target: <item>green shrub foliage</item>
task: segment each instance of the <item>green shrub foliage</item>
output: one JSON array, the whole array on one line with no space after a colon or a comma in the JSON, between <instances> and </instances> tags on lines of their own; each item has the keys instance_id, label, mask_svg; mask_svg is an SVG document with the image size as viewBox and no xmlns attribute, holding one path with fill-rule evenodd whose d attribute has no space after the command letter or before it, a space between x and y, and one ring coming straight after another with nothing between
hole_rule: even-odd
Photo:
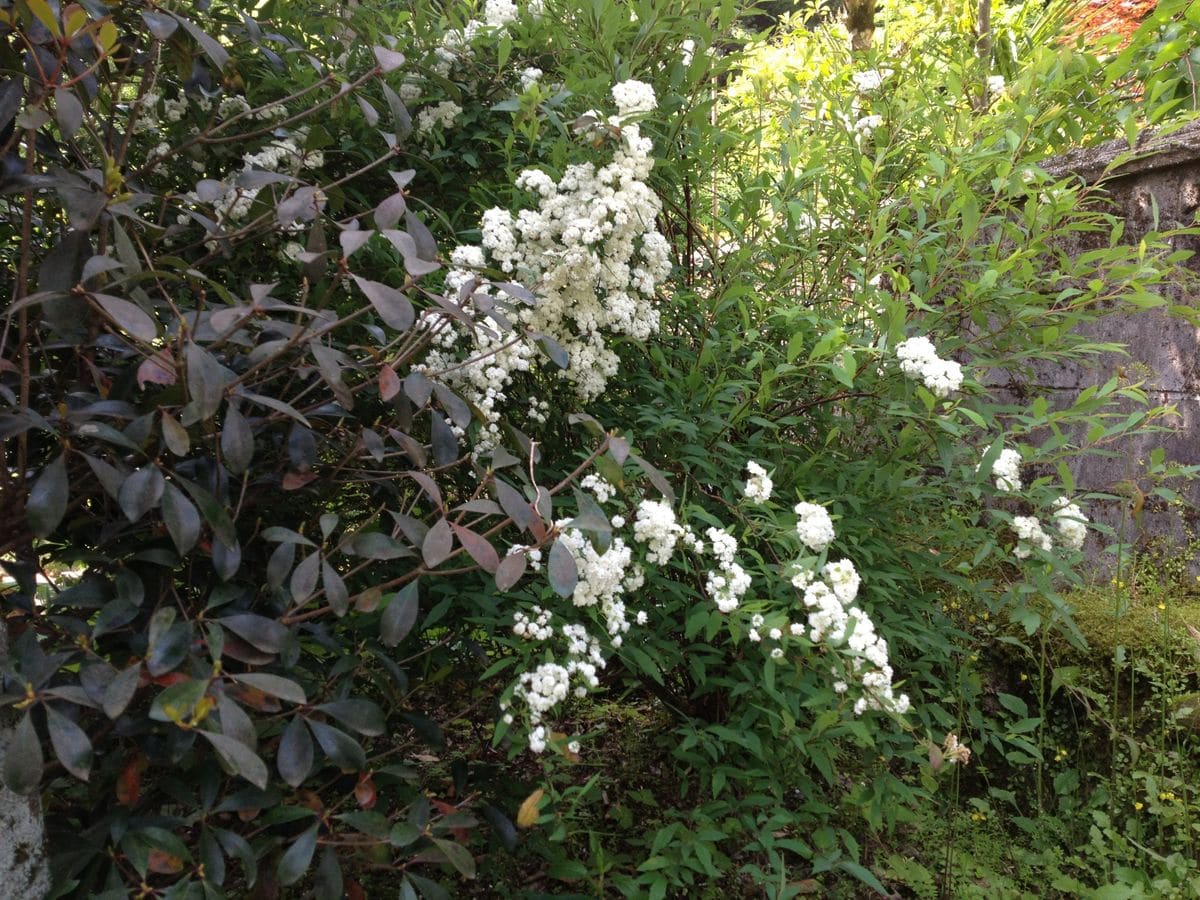
<instances>
[{"instance_id":1,"label":"green shrub foliage","mask_svg":"<svg viewBox=\"0 0 1200 900\"><path fill-rule=\"evenodd\" d=\"M1062 594L1084 545L1112 535L1074 491L1074 463L1157 419L1135 380L1101 380L1064 406L1037 396L1036 368L1119 352L1074 330L1102 314L1162 306L1155 289L1181 257L1157 233L1130 247L1095 189L1046 174L1037 161L1069 142L1109 136L1145 111L1095 86L1123 76L1085 53L1043 45L1055 22L1023 7L998 12L988 54L967 22L929 32L923 7L886 23L875 50L848 51L838 25L782 26L770 41L744 33L731 2L360 3L15 1L0 8L1 249L8 267L0 335L0 561L6 569L4 699L19 716L4 783L47 798L58 896L352 895L446 896L471 878L496 895L515 894L528 866L592 895L758 889L783 898L842 881L887 891L867 838L905 827L968 758L955 733L1012 767L1037 763L1036 802L1042 804L1042 719L1026 709L1010 729L989 712L973 634L943 600L949 591L986 620L1084 645ZM1144 66L1145 34L1121 71Z\"/></svg>"}]
</instances>

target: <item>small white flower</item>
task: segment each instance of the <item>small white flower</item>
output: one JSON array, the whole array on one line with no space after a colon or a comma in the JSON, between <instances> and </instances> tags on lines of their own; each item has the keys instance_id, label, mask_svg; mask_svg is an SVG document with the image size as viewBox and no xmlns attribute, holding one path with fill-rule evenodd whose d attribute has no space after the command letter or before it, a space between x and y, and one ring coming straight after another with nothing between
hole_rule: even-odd
<instances>
[{"instance_id":1,"label":"small white flower","mask_svg":"<svg viewBox=\"0 0 1200 900\"><path fill-rule=\"evenodd\" d=\"M796 528L801 541L812 550L819 553L827 548L836 537L831 518L825 508L818 505L806 502L801 502L795 505L794 510L799 517Z\"/></svg>"},{"instance_id":2,"label":"small white flower","mask_svg":"<svg viewBox=\"0 0 1200 900\"><path fill-rule=\"evenodd\" d=\"M749 476L746 481L744 489L744 496L755 503L764 503L770 498L773 488L773 481L763 467L758 463L752 460L747 462L746 467Z\"/></svg>"},{"instance_id":3,"label":"small white flower","mask_svg":"<svg viewBox=\"0 0 1200 900\"><path fill-rule=\"evenodd\" d=\"M657 103L652 85L636 80L628 80L612 86L612 96L622 117L635 114L651 112L656 108Z\"/></svg>"}]
</instances>

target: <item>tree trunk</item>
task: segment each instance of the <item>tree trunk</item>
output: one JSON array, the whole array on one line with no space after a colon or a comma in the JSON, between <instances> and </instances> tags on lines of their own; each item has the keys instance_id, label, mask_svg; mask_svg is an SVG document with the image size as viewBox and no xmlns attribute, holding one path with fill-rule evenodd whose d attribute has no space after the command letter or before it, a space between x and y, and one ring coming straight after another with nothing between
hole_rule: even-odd
<instances>
[{"instance_id":1,"label":"tree trunk","mask_svg":"<svg viewBox=\"0 0 1200 900\"><path fill-rule=\"evenodd\" d=\"M16 795L0 782L0 900L33 900L46 896L50 882L44 842L44 830L39 796L36 792L28 796ZM8 709L0 712L0 767L2 767L12 735L12 716ZM7 629L0 619L0 656L8 653Z\"/></svg>"}]
</instances>

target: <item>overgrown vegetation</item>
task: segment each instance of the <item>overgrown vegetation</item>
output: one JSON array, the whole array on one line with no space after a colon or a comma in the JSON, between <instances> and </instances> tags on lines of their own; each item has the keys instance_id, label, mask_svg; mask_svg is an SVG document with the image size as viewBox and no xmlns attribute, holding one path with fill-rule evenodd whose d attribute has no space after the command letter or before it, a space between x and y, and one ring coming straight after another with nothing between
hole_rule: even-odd
<instances>
[{"instance_id":1,"label":"overgrown vegetation","mask_svg":"<svg viewBox=\"0 0 1200 900\"><path fill-rule=\"evenodd\" d=\"M1195 6L1164 3L1122 53L1071 46L1057 6L997 5L985 34L969 7L918 3L882 14L871 46L853 51L838 21L783 20L769 35L746 32L747 8L706 2L364 3L184 2L110 4L17 0L0 10L5 302L0 338L3 609L13 648L1 671L17 734L3 764L5 784L43 797L55 855L53 896L701 896L1190 896L1200 890L1195 591L1184 568L1164 569L1088 516L1073 474L1080 459L1168 421L1131 377L1102 379L1062 407L1023 387L1036 367L1087 363L1121 348L1082 337L1079 325L1164 305L1158 292L1188 256L1160 232L1130 244L1098 189L1040 168L1049 154L1165 121L1188 108ZM1148 497L1179 503L1171 480L1191 472L1156 455L1141 477ZM1090 584L1080 570L1086 534L1092 556L1115 544L1112 583Z\"/></svg>"}]
</instances>

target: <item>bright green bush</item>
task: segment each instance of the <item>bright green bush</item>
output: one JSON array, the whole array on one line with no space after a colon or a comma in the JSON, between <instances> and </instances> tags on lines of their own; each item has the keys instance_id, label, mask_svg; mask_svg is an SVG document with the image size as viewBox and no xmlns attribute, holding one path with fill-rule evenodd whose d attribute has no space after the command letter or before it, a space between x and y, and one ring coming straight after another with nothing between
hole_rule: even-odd
<instances>
[{"instance_id":1,"label":"bright green bush","mask_svg":"<svg viewBox=\"0 0 1200 900\"><path fill-rule=\"evenodd\" d=\"M1 391L6 456L4 562L16 582L4 605L16 642L3 674L25 749L5 762L7 783L45 793L58 848L58 894L242 895L256 881L333 897L358 886L437 898L487 869L494 894L516 895L530 865L588 895L762 891L784 898L813 886L886 891L874 841L908 827L945 794L929 762L950 731L1019 769L1042 758L1040 711L1027 707L1010 730L981 682L974 634L940 602L948 590L1031 636L1053 627L1079 642L1061 587L1077 583L1078 548L1055 503L1074 492L1069 462L1155 420L1136 384L1098 383L1065 408L995 398L995 387L1041 366L1108 352L1073 330L1099 315L1160 305L1155 288L1179 259L1156 234L1130 248L1092 191L1036 167L1046 153L1113 130L1092 56L1041 47L1033 14L1000 17L997 74L963 22L936 33L917 27L928 9L889 26L880 53L849 55L833 30L783 34L785 53L735 32L737 8L700 3L363 4L331 16L325 4L232 3L64 8L18 0L3 30L4 111L11 121L4 249L11 259ZM842 589L820 629L808 582ZM37 573L65 571L44 604L33 604ZM995 481L1016 450L1022 487Z\"/></svg>"}]
</instances>

